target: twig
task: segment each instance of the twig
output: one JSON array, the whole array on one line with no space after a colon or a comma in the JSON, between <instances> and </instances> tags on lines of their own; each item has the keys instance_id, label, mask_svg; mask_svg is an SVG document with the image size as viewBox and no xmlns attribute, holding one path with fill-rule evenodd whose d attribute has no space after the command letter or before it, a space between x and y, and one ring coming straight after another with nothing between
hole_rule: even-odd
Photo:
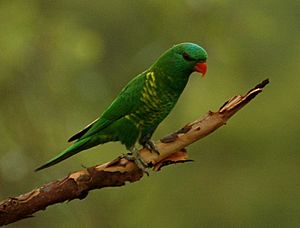
<instances>
[{"instance_id":1,"label":"twig","mask_svg":"<svg viewBox=\"0 0 300 228\"><path fill-rule=\"evenodd\" d=\"M47 206L75 199L83 199L87 196L89 191L105 187L120 186L125 185L126 182L134 182L142 178L143 173L133 162L128 160L123 157L119 157L113 161L105 164L95 166L79 171L72 173L61 180L57 180L46 184L41 187L34 189L30 192L16 197L12 197L0 202L0 226L8 224L25 218L32 217L32 214L40 210L45 210ZM258 94L262 91L265 86L270 82L267 78L243 96L235 96L225 102L217 112L213 112L209 111L204 117L186 125L178 131L166 136L156 143L158 149L161 154L152 153L146 149L142 149L140 153L143 160L153 167L154 171L159 171L163 166L175 163L189 161L185 147L206 136L225 124L230 117L243 107Z\"/></svg>"}]
</instances>

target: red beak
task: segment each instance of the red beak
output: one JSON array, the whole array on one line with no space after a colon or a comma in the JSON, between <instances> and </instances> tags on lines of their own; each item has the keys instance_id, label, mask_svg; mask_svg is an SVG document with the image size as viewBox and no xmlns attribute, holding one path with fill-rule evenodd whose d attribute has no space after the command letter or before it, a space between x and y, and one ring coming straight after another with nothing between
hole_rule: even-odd
<instances>
[{"instance_id":1,"label":"red beak","mask_svg":"<svg viewBox=\"0 0 300 228\"><path fill-rule=\"evenodd\" d=\"M194 69L196 69L194 70L202 74L202 77L204 77L206 73L207 69L207 63L205 62L200 62L196 64Z\"/></svg>"}]
</instances>

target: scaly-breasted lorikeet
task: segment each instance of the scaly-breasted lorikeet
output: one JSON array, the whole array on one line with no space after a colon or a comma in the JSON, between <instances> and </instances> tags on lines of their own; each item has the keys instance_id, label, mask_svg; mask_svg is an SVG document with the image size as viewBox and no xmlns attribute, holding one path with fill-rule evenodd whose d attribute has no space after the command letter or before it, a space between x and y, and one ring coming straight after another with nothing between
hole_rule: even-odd
<instances>
[{"instance_id":1,"label":"scaly-breasted lorikeet","mask_svg":"<svg viewBox=\"0 0 300 228\"><path fill-rule=\"evenodd\" d=\"M135 145L138 143L145 147L151 148L155 150L155 146L150 139L154 131L161 122L171 111L185 87L188 81L190 74L196 71L205 74L207 67L206 63L207 57L206 51L201 47L193 43L182 43L174 46L161 55L155 63L148 69L131 80L120 93L107 109L103 112L101 116L81 131L70 138L69 141L76 141L72 145L42 166L35 170L40 170L53 165L83 150L112 141L119 141L126 146L127 150L131 151L134 155L139 156Z\"/></svg>"}]
</instances>

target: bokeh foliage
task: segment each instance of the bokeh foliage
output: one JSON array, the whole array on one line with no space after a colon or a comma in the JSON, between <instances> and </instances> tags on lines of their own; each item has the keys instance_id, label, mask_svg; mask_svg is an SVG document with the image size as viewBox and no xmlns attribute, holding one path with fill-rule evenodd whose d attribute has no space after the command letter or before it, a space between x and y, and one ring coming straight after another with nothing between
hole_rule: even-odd
<instances>
[{"instance_id":1,"label":"bokeh foliage","mask_svg":"<svg viewBox=\"0 0 300 228\"><path fill-rule=\"evenodd\" d=\"M0 159L0 197L5 198L23 193L46 182L63 176L71 171L80 169L82 164L88 166L108 161L125 150L117 143L108 144L82 153L54 167L39 173L33 173L33 169L66 147L65 139L98 116L110 103L120 90L133 76L147 68L162 52L176 43L191 41L202 45L209 53L209 69L205 80L194 74L174 111L160 126L155 135L156 139L178 128L202 115L210 109L215 110L230 96L244 92L257 83L268 77L271 83L263 94L231 120L227 126L201 141L189 147L190 157L197 162L170 167L139 182L122 188L112 188L95 191L85 200L50 207L35 218L22 221L10 227L222 227L297 227L300 223L300 180L299 129L300 41L300 1L290 0L243 1L229 0L144 1L140 0L107 1L35 0L0 0L0 134L1 138Z\"/></svg>"}]
</instances>

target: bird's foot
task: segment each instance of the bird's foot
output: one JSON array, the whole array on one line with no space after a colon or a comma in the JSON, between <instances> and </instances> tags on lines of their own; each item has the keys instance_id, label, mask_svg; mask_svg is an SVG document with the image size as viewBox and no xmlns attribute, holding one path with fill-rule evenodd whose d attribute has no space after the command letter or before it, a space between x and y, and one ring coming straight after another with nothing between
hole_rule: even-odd
<instances>
[{"instance_id":1,"label":"bird's foot","mask_svg":"<svg viewBox=\"0 0 300 228\"><path fill-rule=\"evenodd\" d=\"M145 170L149 167L148 165L141 157L138 150L135 148L133 149L132 149L130 153L123 155L123 157L130 161L133 161L139 169L141 169L143 172L144 173L148 176L149 176L149 173Z\"/></svg>"},{"instance_id":2,"label":"bird's foot","mask_svg":"<svg viewBox=\"0 0 300 228\"><path fill-rule=\"evenodd\" d=\"M158 155L160 155L160 153L157 147L154 142L155 141L149 140L144 144L144 147L148 149L149 151L154 152Z\"/></svg>"}]
</instances>

